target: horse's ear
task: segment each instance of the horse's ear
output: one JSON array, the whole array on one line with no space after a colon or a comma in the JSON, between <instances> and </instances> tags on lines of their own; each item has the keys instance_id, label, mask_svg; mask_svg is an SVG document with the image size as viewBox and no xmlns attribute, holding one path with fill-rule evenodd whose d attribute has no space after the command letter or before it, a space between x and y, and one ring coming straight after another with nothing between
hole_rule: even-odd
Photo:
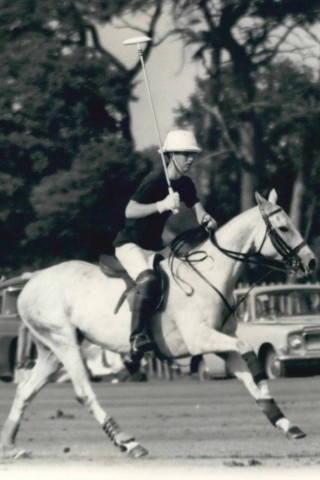
<instances>
[{"instance_id":1,"label":"horse's ear","mask_svg":"<svg viewBox=\"0 0 320 480\"><path fill-rule=\"evenodd\" d=\"M257 192L255 192L255 198L258 204L259 205L263 205L264 201L265 202L267 201Z\"/></svg>"},{"instance_id":2,"label":"horse's ear","mask_svg":"<svg viewBox=\"0 0 320 480\"><path fill-rule=\"evenodd\" d=\"M268 208L270 205L268 201L257 192L255 192L255 197L259 208L261 212L266 212Z\"/></svg>"},{"instance_id":3,"label":"horse's ear","mask_svg":"<svg viewBox=\"0 0 320 480\"><path fill-rule=\"evenodd\" d=\"M258 204L260 206L266 205L268 202L272 203L276 203L278 197L275 189L272 189L270 192L268 197L268 201L264 198L257 192L255 192L255 197Z\"/></svg>"},{"instance_id":4,"label":"horse's ear","mask_svg":"<svg viewBox=\"0 0 320 480\"><path fill-rule=\"evenodd\" d=\"M275 204L277 203L278 196L276 190L274 189L272 189L269 194L268 201Z\"/></svg>"}]
</instances>

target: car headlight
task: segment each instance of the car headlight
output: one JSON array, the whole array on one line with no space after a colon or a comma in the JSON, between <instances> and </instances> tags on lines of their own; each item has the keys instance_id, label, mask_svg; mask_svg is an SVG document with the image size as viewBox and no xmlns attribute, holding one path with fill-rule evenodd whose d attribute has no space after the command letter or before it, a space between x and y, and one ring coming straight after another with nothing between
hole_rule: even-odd
<instances>
[{"instance_id":1,"label":"car headlight","mask_svg":"<svg viewBox=\"0 0 320 480\"><path fill-rule=\"evenodd\" d=\"M301 348L303 344L302 339L299 335L294 335L289 338L289 346L293 349L297 349Z\"/></svg>"}]
</instances>

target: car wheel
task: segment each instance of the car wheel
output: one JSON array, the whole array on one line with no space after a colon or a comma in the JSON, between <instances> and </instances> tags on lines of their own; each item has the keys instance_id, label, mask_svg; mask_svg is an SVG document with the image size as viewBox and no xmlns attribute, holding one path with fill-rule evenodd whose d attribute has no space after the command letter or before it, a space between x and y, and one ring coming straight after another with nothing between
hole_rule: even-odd
<instances>
[{"instance_id":1,"label":"car wheel","mask_svg":"<svg viewBox=\"0 0 320 480\"><path fill-rule=\"evenodd\" d=\"M275 350L272 347L267 353L265 360L265 370L266 374L269 379L274 379L284 377L286 372L285 373L285 368L284 364L280 361L279 357Z\"/></svg>"},{"instance_id":2,"label":"car wheel","mask_svg":"<svg viewBox=\"0 0 320 480\"><path fill-rule=\"evenodd\" d=\"M204 359L201 359L198 366L198 379L201 381L207 381L211 379L210 375L209 370Z\"/></svg>"}]
</instances>

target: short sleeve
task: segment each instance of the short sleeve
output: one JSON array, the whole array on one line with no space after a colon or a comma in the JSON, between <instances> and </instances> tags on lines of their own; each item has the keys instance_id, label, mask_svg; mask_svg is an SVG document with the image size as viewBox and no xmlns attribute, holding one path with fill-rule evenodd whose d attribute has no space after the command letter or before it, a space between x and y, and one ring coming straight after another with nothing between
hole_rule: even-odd
<instances>
[{"instance_id":1,"label":"short sleeve","mask_svg":"<svg viewBox=\"0 0 320 480\"><path fill-rule=\"evenodd\" d=\"M188 208L190 208L196 204L199 200L197 193L196 188L191 178L186 176L184 176L180 178L179 185L177 189L180 195L181 200L183 201Z\"/></svg>"},{"instance_id":2,"label":"short sleeve","mask_svg":"<svg viewBox=\"0 0 320 480\"><path fill-rule=\"evenodd\" d=\"M141 183L135 193L133 195L131 199L139 203L146 204L161 200L165 197L166 190L165 189L165 183L163 179L161 174L152 172L145 177L145 178Z\"/></svg>"}]
</instances>

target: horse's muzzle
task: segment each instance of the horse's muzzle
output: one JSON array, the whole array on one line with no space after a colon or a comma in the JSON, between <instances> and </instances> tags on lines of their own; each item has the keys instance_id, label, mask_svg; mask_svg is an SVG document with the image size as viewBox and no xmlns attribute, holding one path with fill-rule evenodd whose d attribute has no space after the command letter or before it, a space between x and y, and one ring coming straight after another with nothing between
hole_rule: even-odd
<instances>
[{"instance_id":1,"label":"horse's muzzle","mask_svg":"<svg viewBox=\"0 0 320 480\"><path fill-rule=\"evenodd\" d=\"M305 276L309 276L313 273L314 273L317 267L317 262L315 258L315 257L312 258L308 260L310 261L306 262L300 262L300 269L303 273Z\"/></svg>"},{"instance_id":2,"label":"horse's muzzle","mask_svg":"<svg viewBox=\"0 0 320 480\"><path fill-rule=\"evenodd\" d=\"M312 273L316 270L317 266L317 263L315 258L313 258L309 261L308 268L309 272Z\"/></svg>"}]
</instances>

